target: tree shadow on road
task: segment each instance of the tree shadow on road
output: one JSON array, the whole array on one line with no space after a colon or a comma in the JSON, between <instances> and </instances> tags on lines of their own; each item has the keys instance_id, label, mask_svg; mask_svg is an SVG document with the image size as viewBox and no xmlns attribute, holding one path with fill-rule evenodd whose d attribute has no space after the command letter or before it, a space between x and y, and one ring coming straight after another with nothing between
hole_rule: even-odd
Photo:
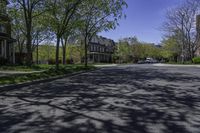
<instances>
[{"instance_id":1,"label":"tree shadow on road","mask_svg":"<svg viewBox=\"0 0 200 133\"><path fill-rule=\"evenodd\" d=\"M113 70L105 69L94 72L83 74L69 78L62 79L47 83L34 85L21 88L16 88L13 90L0 92L0 131L5 133L24 132L34 132L47 133L51 132L66 133L176 133L199 133L200 121L200 94L198 86L191 87L189 83L200 81L200 77L192 77L189 75L178 73L169 73L153 69L149 70L144 69L126 70L120 68ZM184 83L189 86L183 86ZM164 80L166 84L162 84Z\"/></svg>"}]
</instances>

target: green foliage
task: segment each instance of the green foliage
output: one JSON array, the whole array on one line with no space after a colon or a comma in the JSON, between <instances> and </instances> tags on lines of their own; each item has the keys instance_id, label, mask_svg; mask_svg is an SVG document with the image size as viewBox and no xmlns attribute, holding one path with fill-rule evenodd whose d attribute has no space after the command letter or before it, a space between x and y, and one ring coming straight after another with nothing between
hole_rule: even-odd
<instances>
[{"instance_id":1,"label":"green foliage","mask_svg":"<svg viewBox=\"0 0 200 133\"><path fill-rule=\"evenodd\" d=\"M2 57L0 57L0 65L3 65L8 64L8 60Z\"/></svg>"},{"instance_id":2,"label":"green foliage","mask_svg":"<svg viewBox=\"0 0 200 133\"><path fill-rule=\"evenodd\" d=\"M120 41L117 45L117 51L115 53L115 60L117 60L121 63L136 62L139 60L143 60L149 57L156 59L161 59L162 57L162 49L157 47L153 44L150 44L137 41L139 40L135 37L131 38L130 36L129 38L125 38L120 40Z\"/></svg>"},{"instance_id":3,"label":"green foliage","mask_svg":"<svg viewBox=\"0 0 200 133\"><path fill-rule=\"evenodd\" d=\"M69 48L69 50L64 47L60 48L60 40L64 39L66 43L69 36L73 36L75 34L83 35L85 39L84 43L88 43L92 37L99 32L103 31L107 31L115 28L118 24L118 20L125 16L123 10L127 5L125 0L116 0L112 1L108 0L103 1L101 0L61 0L57 1L47 0L33 0L29 1L25 0L10 0L10 6L9 13L13 21L13 34L17 40L17 52L23 53L25 50L27 53L27 59L26 57L27 64L32 64L32 53L35 62L37 54L35 48L42 42L46 39L55 41L57 39L56 47L52 46L39 46L39 61L51 61L54 65L56 59L57 68L58 66L58 62L63 58L63 62L67 60L69 61L72 57L75 62L79 62L80 58L84 56L82 50L82 49L75 47ZM65 60L65 50L67 50L67 58ZM85 51L87 50L87 46L85 47ZM68 53L71 53L70 56ZM84 54L88 54L86 52Z\"/></svg>"},{"instance_id":4,"label":"green foliage","mask_svg":"<svg viewBox=\"0 0 200 133\"><path fill-rule=\"evenodd\" d=\"M162 41L163 48L161 53L163 58L167 59L172 62L177 62L178 60L179 55L180 57L181 49L179 43L177 41L176 36L171 36L167 38Z\"/></svg>"},{"instance_id":5,"label":"green foliage","mask_svg":"<svg viewBox=\"0 0 200 133\"><path fill-rule=\"evenodd\" d=\"M44 44L46 45L39 45L38 49L38 53L39 61L43 61L52 60L50 59L55 60L55 51L56 49L54 45L48 44ZM33 58L35 62L36 59L36 49L33 53ZM60 56L62 56L62 53L60 53Z\"/></svg>"},{"instance_id":6,"label":"green foliage","mask_svg":"<svg viewBox=\"0 0 200 133\"><path fill-rule=\"evenodd\" d=\"M197 27L196 26L196 15L199 14L200 6L200 0L183 0L183 1L179 6L169 9L166 13L166 19L164 23L162 28L164 32L166 32L167 37L168 35L172 36L166 40L169 42L171 42L168 46L170 50L168 51L171 53L171 57L173 57L177 56L181 57L182 62L185 61L192 60L194 53L195 55L195 50L198 46L198 42L197 44L196 42L199 38L198 32L196 32ZM178 51L173 48L177 48L176 44L178 44L181 45L177 47L179 48ZM174 42L176 43L175 45ZM180 51L182 52L177 52Z\"/></svg>"},{"instance_id":7,"label":"green foliage","mask_svg":"<svg viewBox=\"0 0 200 133\"><path fill-rule=\"evenodd\" d=\"M128 43L124 42L118 42L120 43L116 46L118 47L116 53L117 51L116 55L118 56L120 64L121 63L127 63L131 61L130 56L131 56L131 52L130 45Z\"/></svg>"},{"instance_id":8,"label":"green foliage","mask_svg":"<svg viewBox=\"0 0 200 133\"><path fill-rule=\"evenodd\" d=\"M193 63L198 64L200 64L200 57L195 57L192 59Z\"/></svg>"},{"instance_id":9,"label":"green foliage","mask_svg":"<svg viewBox=\"0 0 200 133\"><path fill-rule=\"evenodd\" d=\"M13 14L13 19L16 19L13 21L16 25L17 23L17 26L15 26L15 34L16 34L18 38L21 36L23 36L24 41L22 42L26 42L26 50L27 54L26 59L26 63L27 65L31 65L33 61L32 58L32 53L34 45L34 40L35 32L36 28L34 27L39 25L39 19L38 17L42 15L44 11L44 0L10 0L12 7L11 5L11 10L10 12L12 16ZM19 39L18 40L17 38L17 40L19 44ZM39 28L36 29L41 29L41 27ZM21 33L16 33L16 32L20 32ZM23 45L25 44L21 44L19 45Z\"/></svg>"},{"instance_id":10,"label":"green foliage","mask_svg":"<svg viewBox=\"0 0 200 133\"><path fill-rule=\"evenodd\" d=\"M133 56L138 59L144 59L148 57L155 58L155 59L159 59L161 56L161 49L157 47L153 44L141 43L137 43L139 44L133 45L134 52L133 50Z\"/></svg>"},{"instance_id":11,"label":"green foliage","mask_svg":"<svg viewBox=\"0 0 200 133\"><path fill-rule=\"evenodd\" d=\"M125 0L104 0L106 1L98 0L84 0L82 3L80 8L81 12L79 12L80 17L80 21L81 23L79 29L80 30L83 37L85 49L84 47L84 56L85 66L87 66L87 56L88 44L92 38L94 36L98 33L102 31L108 31L112 29L115 29L118 24L119 18L120 20L123 16L124 15L123 8L127 6Z\"/></svg>"},{"instance_id":12,"label":"green foliage","mask_svg":"<svg viewBox=\"0 0 200 133\"><path fill-rule=\"evenodd\" d=\"M44 45L40 45L38 49L39 51L39 62L43 63L47 63L49 61L50 64L55 64L55 59L56 47L53 45L46 44ZM74 64L75 63L79 63L81 62L82 50L83 50L80 46L71 44L66 47L66 61L71 60L69 59L73 59ZM63 56L62 52L62 48L60 47L59 60L60 64ZM35 62L36 60L36 51L33 52L33 58Z\"/></svg>"}]
</instances>

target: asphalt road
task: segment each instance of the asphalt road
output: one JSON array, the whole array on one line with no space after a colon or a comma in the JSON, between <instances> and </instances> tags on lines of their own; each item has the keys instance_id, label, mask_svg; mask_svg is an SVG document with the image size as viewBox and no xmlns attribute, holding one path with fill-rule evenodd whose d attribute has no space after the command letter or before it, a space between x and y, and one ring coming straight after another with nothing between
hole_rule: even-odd
<instances>
[{"instance_id":1,"label":"asphalt road","mask_svg":"<svg viewBox=\"0 0 200 133\"><path fill-rule=\"evenodd\" d=\"M200 133L200 68L190 67L170 67L146 65L125 65L123 66L114 66L91 72L67 78L65 78L53 81L5 91L0 91L0 132L3 133Z\"/></svg>"}]
</instances>

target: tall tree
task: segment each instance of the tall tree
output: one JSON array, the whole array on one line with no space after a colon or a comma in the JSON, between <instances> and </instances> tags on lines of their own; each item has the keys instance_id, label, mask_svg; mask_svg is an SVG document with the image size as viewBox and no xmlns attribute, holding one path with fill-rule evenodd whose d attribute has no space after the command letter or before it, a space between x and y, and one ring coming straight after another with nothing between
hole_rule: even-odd
<instances>
[{"instance_id":1,"label":"tall tree","mask_svg":"<svg viewBox=\"0 0 200 133\"><path fill-rule=\"evenodd\" d=\"M47 24L48 22L51 29L55 34L56 38L56 69L59 69L59 53L60 43L61 39L63 36L67 31L67 29L74 15L75 14L79 4L81 3L81 0L48 0L46 4L46 7L48 11L47 16Z\"/></svg>"},{"instance_id":2,"label":"tall tree","mask_svg":"<svg viewBox=\"0 0 200 133\"><path fill-rule=\"evenodd\" d=\"M84 43L85 49L84 47L85 53L84 58L85 66L87 66L87 62L88 47L89 43L94 35L95 35L99 32L104 31L102 30L107 31L111 29L114 29L118 24L118 20L124 15L122 11L124 7L128 6L127 5L125 1L126 0L111 0L113 1L107 0L84 0L81 5L79 12L81 19L82 24L80 28Z\"/></svg>"},{"instance_id":3,"label":"tall tree","mask_svg":"<svg viewBox=\"0 0 200 133\"><path fill-rule=\"evenodd\" d=\"M17 10L16 8L12 7L10 8L9 8L8 12L12 19L12 29L11 27L13 37L16 39L16 51L19 55L18 60L18 62L16 63L23 64L24 60L23 56L22 55L25 50L26 50L26 47L25 42L26 44L25 28L24 26L25 24L23 20L23 16L21 10Z\"/></svg>"},{"instance_id":4,"label":"tall tree","mask_svg":"<svg viewBox=\"0 0 200 133\"><path fill-rule=\"evenodd\" d=\"M181 46L181 50L182 62L187 59L192 60L193 56L194 58L194 53L195 53L199 46L197 44L198 37L196 31L196 26L195 24L196 20L196 16L200 9L200 1L198 0L185 0L187 1L180 6L181 7L175 7L177 8L168 11L167 14L167 20L164 24L164 28L167 32L169 34L178 36L177 40L180 42Z\"/></svg>"},{"instance_id":5,"label":"tall tree","mask_svg":"<svg viewBox=\"0 0 200 133\"><path fill-rule=\"evenodd\" d=\"M167 58L172 61L178 62L181 54L181 47L180 49L181 45L180 46L179 42L177 42L177 36L169 36L165 38L162 42L163 49L162 54L163 57L166 58Z\"/></svg>"},{"instance_id":6,"label":"tall tree","mask_svg":"<svg viewBox=\"0 0 200 133\"><path fill-rule=\"evenodd\" d=\"M116 52L119 59L119 62L122 63L127 63L131 61L133 59L130 58L131 54L131 48L129 43L125 41L121 41L123 40L119 41L118 45L117 43L117 48Z\"/></svg>"},{"instance_id":7,"label":"tall tree","mask_svg":"<svg viewBox=\"0 0 200 133\"><path fill-rule=\"evenodd\" d=\"M62 62L64 64L66 64L66 56L67 44L75 44L77 40L78 35L77 28L79 23L78 16L77 18L75 14L74 16L66 30L66 31L61 38L62 50L63 57Z\"/></svg>"},{"instance_id":8,"label":"tall tree","mask_svg":"<svg viewBox=\"0 0 200 133\"><path fill-rule=\"evenodd\" d=\"M14 8L16 8L18 10L22 11L23 15L23 19L25 23L25 30L26 42L27 56L27 60L26 58L27 65L31 65L33 60L32 55L32 38L33 22L34 20L43 13L43 6L45 1L43 0L11 0L11 1L13 4Z\"/></svg>"},{"instance_id":9,"label":"tall tree","mask_svg":"<svg viewBox=\"0 0 200 133\"><path fill-rule=\"evenodd\" d=\"M50 41L53 40L53 36L49 29L44 20L44 16L39 16L38 19L33 22L33 26L34 24L32 31L32 51L33 53L36 49L36 63L39 64L39 57L38 59L39 52L38 54L39 50L39 45L46 40Z\"/></svg>"}]
</instances>

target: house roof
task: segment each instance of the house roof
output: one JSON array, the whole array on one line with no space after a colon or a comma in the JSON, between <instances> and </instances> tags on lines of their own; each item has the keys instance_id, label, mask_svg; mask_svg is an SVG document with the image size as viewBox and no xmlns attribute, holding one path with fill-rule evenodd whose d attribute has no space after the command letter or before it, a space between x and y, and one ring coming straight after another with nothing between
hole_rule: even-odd
<instances>
[{"instance_id":1,"label":"house roof","mask_svg":"<svg viewBox=\"0 0 200 133\"><path fill-rule=\"evenodd\" d=\"M95 43L101 45L110 46L108 45L113 45L116 43L111 39L110 39L100 36L94 36L91 41L90 43Z\"/></svg>"}]
</instances>

